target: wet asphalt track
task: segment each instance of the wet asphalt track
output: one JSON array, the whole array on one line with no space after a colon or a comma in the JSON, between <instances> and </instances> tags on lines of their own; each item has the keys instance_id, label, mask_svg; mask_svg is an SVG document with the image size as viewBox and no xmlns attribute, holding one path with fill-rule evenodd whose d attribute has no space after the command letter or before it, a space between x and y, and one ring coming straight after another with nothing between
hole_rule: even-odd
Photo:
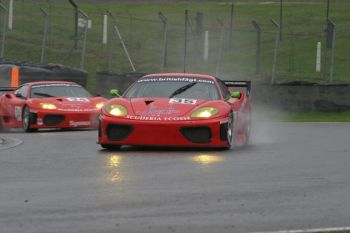
<instances>
[{"instance_id":1,"label":"wet asphalt track","mask_svg":"<svg viewBox=\"0 0 350 233\"><path fill-rule=\"evenodd\" d=\"M20 131L16 132L1 133L0 137L10 139L10 143L0 144L0 233L54 233L157 232L196 232L200 233L229 232L247 232L290 229L350 226L350 124L342 123L311 123L307 124L295 123L263 123L255 125L252 145L247 148L228 151L165 150L154 148L144 149L129 147L119 152L103 151L95 144L97 131L65 131L24 134Z\"/></svg>"}]
</instances>

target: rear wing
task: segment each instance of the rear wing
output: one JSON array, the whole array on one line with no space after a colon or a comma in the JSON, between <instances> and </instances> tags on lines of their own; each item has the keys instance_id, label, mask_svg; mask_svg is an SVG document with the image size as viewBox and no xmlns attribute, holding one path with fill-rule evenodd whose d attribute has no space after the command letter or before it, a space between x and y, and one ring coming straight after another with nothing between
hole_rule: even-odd
<instances>
[{"instance_id":1,"label":"rear wing","mask_svg":"<svg viewBox=\"0 0 350 233\"><path fill-rule=\"evenodd\" d=\"M235 81L223 80L224 84L228 87L239 87L246 88L246 95L248 96L250 95L251 87L251 81Z\"/></svg>"}]
</instances>

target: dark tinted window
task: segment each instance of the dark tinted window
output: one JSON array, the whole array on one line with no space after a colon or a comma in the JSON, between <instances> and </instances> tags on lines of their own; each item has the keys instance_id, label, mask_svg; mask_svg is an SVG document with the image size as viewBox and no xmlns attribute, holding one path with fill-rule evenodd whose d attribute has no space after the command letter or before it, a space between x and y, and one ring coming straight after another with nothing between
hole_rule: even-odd
<instances>
[{"instance_id":1,"label":"dark tinted window","mask_svg":"<svg viewBox=\"0 0 350 233\"><path fill-rule=\"evenodd\" d=\"M225 100L230 98L230 92L226 85L219 79L218 78L218 82L224 98Z\"/></svg>"},{"instance_id":2,"label":"dark tinted window","mask_svg":"<svg viewBox=\"0 0 350 233\"><path fill-rule=\"evenodd\" d=\"M28 97L27 96L28 91L28 87L29 86L25 85L19 88L14 92L16 96L20 96L19 95L24 98Z\"/></svg>"},{"instance_id":3,"label":"dark tinted window","mask_svg":"<svg viewBox=\"0 0 350 233\"><path fill-rule=\"evenodd\" d=\"M56 97L91 97L91 94L81 86L72 84L45 84L43 85L38 85L32 86L31 91L31 98L37 98Z\"/></svg>"},{"instance_id":4,"label":"dark tinted window","mask_svg":"<svg viewBox=\"0 0 350 233\"><path fill-rule=\"evenodd\" d=\"M216 100L221 98L214 82L210 80L207 84L206 82L194 81L189 82L183 81L151 81L137 82L125 93L124 97L129 98L140 98L144 97L163 98L172 98L170 97L179 98L202 99L207 99Z\"/></svg>"}]
</instances>

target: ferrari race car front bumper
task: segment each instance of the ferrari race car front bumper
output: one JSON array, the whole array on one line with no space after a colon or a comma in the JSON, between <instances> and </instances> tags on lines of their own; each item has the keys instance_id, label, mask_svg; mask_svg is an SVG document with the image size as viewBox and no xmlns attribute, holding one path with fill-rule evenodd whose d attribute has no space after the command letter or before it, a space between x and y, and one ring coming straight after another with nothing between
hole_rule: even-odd
<instances>
[{"instance_id":1,"label":"ferrari race car front bumper","mask_svg":"<svg viewBox=\"0 0 350 233\"><path fill-rule=\"evenodd\" d=\"M76 112L73 113L67 112L62 113L58 112L51 112L40 111L36 112L31 112L31 128L98 128L98 123L99 111L78 113Z\"/></svg>"},{"instance_id":2,"label":"ferrari race car front bumper","mask_svg":"<svg viewBox=\"0 0 350 233\"><path fill-rule=\"evenodd\" d=\"M100 118L99 135L98 140L98 144L120 145L137 145L160 146L200 147L227 147L227 126L228 118L220 118L201 120L179 121L147 121L118 118L102 115Z\"/></svg>"}]
</instances>

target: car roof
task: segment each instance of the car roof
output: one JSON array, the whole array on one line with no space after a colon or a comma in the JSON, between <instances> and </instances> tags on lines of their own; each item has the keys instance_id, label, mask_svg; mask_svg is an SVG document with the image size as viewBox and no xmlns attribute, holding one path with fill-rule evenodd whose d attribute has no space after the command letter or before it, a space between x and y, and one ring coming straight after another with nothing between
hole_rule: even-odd
<instances>
[{"instance_id":1,"label":"car roof","mask_svg":"<svg viewBox=\"0 0 350 233\"><path fill-rule=\"evenodd\" d=\"M73 84L78 85L77 83L65 81L40 81L36 82L32 82L26 83L31 86L38 85L53 84Z\"/></svg>"},{"instance_id":2,"label":"car roof","mask_svg":"<svg viewBox=\"0 0 350 233\"><path fill-rule=\"evenodd\" d=\"M153 78L169 77L178 77L195 78L201 78L213 80L217 80L217 78L213 76L204 74L186 73L156 73L154 74L149 74L142 77L143 78L148 78L152 77Z\"/></svg>"}]
</instances>

